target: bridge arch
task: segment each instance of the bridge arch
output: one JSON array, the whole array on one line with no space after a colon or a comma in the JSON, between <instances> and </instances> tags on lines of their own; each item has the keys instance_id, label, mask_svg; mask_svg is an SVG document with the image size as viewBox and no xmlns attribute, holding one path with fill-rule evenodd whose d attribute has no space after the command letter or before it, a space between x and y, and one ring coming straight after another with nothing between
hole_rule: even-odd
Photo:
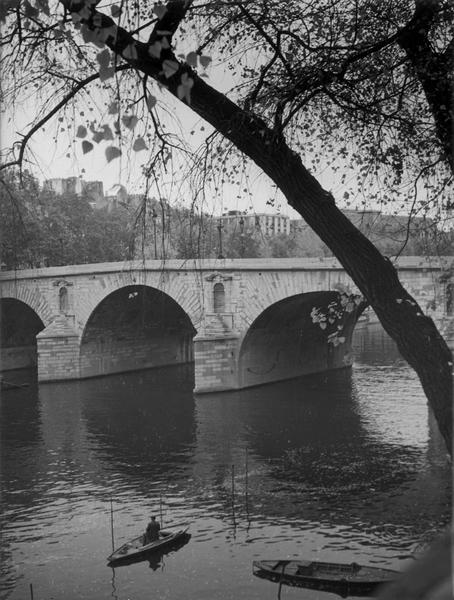
<instances>
[{"instance_id":1,"label":"bridge arch","mask_svg":"<svg viewBox=\"0 0 454 600\"><path fill-rule=\"evenodd\" d=\"M46 327L51 323L54 317L54 312L51 305L48 301L48 296L39 289L38 286L32 286L12 281L2 285L0 300L14 299L23 303L35 313Z\"/></svg>"},{"instance_id":2,"label":"bridge arch","mask_svg":"<svg viewBox=\"0 0 454 600\"><path fill-rule=\"evenodd\" d=\"M198 330L201 324L203 311L199 296L194 288L193 281L183 273L149 272L138 270L132 270L91 276L89 285L81 292L80 288L75 309L78 328L82 331L96 307L106 298L113 293L131 285L139 285L154 288L163 292L175 301L189 317L194 327ZM74 286L77 288L77 281Z\"/></svg>"},{"instance_id":3,"label":"bridge arch","mask_svg":"<svg viewBox=\"0 0 454 600\"><path fill-rule=\"evenodd\" d=\"M156 288L141 284L132 284L120 288L109 293L95 306L87 320L81 336L80 353L80 377L87 377L167 365L188 363L193 361L193 340L196 330L187 312L168 294Z\"/></svg>"},{"instance_id":4,"label":"bridge arch","mask_svg":"<svg viewBox=\"0 0 454 600\"><path fill-rule=\"evenodd\" d=\"M349 366L351 362L351 338L355 324L359 315L356 310L346 315L342 335L345 339L339 346L328 342L328 336L334 331L335 325L322 329L318 323L314 323L311 317L311 311L315 308L325 308L329 303L338 299L338 293L334 291L318 291L293 295L273 303L255 318L240 343L238 358L238 368L239 388L248 387L296 377L311 373Z\"/></svg>"},{"instance_id":5,"label":"bridge arch","mask_svg":"<svg viewBox=\"0 0 454 600\"><path fill-rule=\"evenodd\" d=\"M36 311L23 301L16 298L2 297L0 301L1 326L0 341L0 370L5 371L12 369L26 368L36 366L37 362L37 342L36 338L37 334L45 328L45 324Z\"/></svg>"}]
</instances>

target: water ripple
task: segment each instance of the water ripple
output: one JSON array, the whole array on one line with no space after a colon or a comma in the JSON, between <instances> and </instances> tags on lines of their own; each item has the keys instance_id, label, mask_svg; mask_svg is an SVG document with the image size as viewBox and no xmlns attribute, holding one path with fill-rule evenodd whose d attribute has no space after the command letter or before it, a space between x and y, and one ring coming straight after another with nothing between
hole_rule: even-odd
<instances>
[{"instance_id":1,"label":"water ripple","mask_svg":"<svg viewBox=\"0 0 454 600\"><path fill-rule=\"evenodd\" d=\"M29 584L33 582L35 597L71 600L146 598L151 593L162 599L204 598L257 600L276 596L273 586L251 577L251 561L258 558L302 556L344 562L359 562L399 568L405 565L417 546L431 541L450 520L450 467L446 461L444 447L415 376L402 361L391 361L385 344L382 358L365 350L352 375L346 372L312 381L310 386L293 382L253 390L193 399L191 379L182 372L165 370L39 388L32 387L22 394L22 407L4 397L1 406L2 503L0 572L6 599L19 600L29 597ZM106 567L106 557L111 551L111 507L113 511L114 541L118 545L142 532L151 513L167 524L190 523L191 541L175 553L112 571Z\"/></svg>"}]
</instances>

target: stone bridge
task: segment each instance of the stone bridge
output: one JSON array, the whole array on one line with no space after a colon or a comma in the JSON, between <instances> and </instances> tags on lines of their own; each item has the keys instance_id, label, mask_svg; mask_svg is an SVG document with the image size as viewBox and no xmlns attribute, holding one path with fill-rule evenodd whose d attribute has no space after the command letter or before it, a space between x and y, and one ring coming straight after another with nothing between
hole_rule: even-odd
<instances>
[{"instance_id":1,"label":"stone bridge","mask_svg":"<svg viewBox=\"0 0 454 600\"><path fill-rule=\"evenodd\" d=\"M178 260L90 264L0 273L0 298L2 313L1 346L1 371L38 365L38 380L49 381L85 378L152 367L178 364L195 361L195 392L203 392L242 388L351 365L351 338L359 313L358 307L324 329L310 317L314 308L324 311L329 304L339 299L339 289L356 290L336 259L296 259L268 259ZM449 318L454 309L453 258L402 257L398 264L400 279L424 309L437 318ZM328 343L328 338L340 326L342 344Z\"/></svg>"}]
</instances>

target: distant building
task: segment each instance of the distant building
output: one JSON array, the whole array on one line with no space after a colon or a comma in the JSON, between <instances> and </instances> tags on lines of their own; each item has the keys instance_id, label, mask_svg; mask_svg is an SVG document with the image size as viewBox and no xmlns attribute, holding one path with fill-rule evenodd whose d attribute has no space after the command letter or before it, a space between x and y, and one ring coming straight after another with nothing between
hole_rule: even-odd
<instances>
[{"instance_id":1,"label":"distant building","mask_svg":"<svg viewBox=\"0 0 454 600\"><path fill-rule=\"evenodd\" d=\"M142 204L144 200L144 194L129 194L125 186L119 183L114 185L104 193L104 185L102 181L86 181L78 177L69 177L67 178L56 178L45 180L43 186L46 189L53 191L56 195L72 194L86 198L94 209L110 208L115 208L121 206L128 206L136 208Z\"/></svg>"},{"instance_id":2,"label":"distant building","mask_svg":"<svg viewBox=\"0 0 454 600\"><path fill-rule=\"evenodd\" d=\"M44 188L54 191L58 195L70 194L74 194L78 196L82 196L84 186L84 182L81 178L73 176L74 177L62 178L57 178L49 179L44 182Z\"/></svg>"},{"instance_id":3,"label":"distant building","mask_svg":"<svg viewBox=\"0 0 454 600\"><path fill-rule=\"evenodd\" d=\"M84 194L87 198L90 204L94 208L99 208L104 201L104 196L103 181L90 181L88 182L84 182Z\"/></svg>"},{"instance_id":4,"label":"distant building","mask_svg":"<svg viewBox=\"0 0 454 600\"><path fill-rule=\"evenodd\" d=\"M261 231L264 235L271 236L282 234L290 235L290 221L289 217L277 214L258 213L256 214L246 214L239 211L232 210L223 214L219 219L223 226L227 229L233 230L242 227L247 230L256 229Z\"/></svg>"},{"instance_id":5,"label":"distant building","mask_svg":"<svg viewBox=\"0 0 454 600\"><path fill-rule=\"evenodd\" d=\"M127 189L123 185L118 183L113 185L107 192L105 198L105 204L109 208L118 208L119 206L123 206L128 205L128 194Z\"/></svg>"},{"instance_id":6,"label":"distant building","mask_svg":"<svg viewBox=\"0 0 454 600\"><path fill-rule=\"evenodd\" d=\"M87 182L80 178L73 176L74 177L62 178L56 178L45 180L43 187L54 192L56 195L73 195L86 197L92 207L97 208L102 205L104 197L103 182L101 181L91 181Z\"/></svg>"},{"instance_id":7,"label":"distant building","mask_svg":"<svg viewBox=\"0 0 454 600\"><path fill-rule=\"evenodd\" d=\"M368 230L373 229L376 224L383 221L384 216L380 211L374 210L361 210L341 209L341 211L357 228L364 232ZM305 230L308 226L304 219L292 219L291 226L292 231L300 231ZM389 217L394 218L390 214Z\"/></svg>"},{"instance_id":8,"label":"distant building","mask_svg":"<svg viewBox=\"0 0 454 600\"><path fill-rule=\"evenodd\" d=\"M389 256L397 252L405 244L406 253L413 253L417 254L421 251L418 245L428 233L428 229L433 225L432 220L419 217L408 218L408 216L387 214L376 210L350 210L346 209L341 211L362 233L376 245L381 252ZM303 219L296 219L291 221L291 231L298 236L303 246L312 247L317 244L318 237ZM322 248L321 242L318 242Z\"/></svg>"}]
</instances>

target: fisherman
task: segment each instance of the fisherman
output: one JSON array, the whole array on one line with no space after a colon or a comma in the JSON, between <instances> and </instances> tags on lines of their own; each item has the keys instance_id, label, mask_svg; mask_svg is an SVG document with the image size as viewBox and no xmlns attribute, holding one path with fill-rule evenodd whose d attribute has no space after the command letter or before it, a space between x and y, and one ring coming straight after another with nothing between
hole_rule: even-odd
<instances>
[{"instance_id":1,"label":"fisherman","mask_svg":"<svg viewBox=\"0 0 454 600\"><path fill-rule=\"evenodd\" d=\"M147 526L144 538L144 545L148 544L159 539L160 524L156 520L155 516L151 516L151 520Z\"/></svg>"}]
</instances>

